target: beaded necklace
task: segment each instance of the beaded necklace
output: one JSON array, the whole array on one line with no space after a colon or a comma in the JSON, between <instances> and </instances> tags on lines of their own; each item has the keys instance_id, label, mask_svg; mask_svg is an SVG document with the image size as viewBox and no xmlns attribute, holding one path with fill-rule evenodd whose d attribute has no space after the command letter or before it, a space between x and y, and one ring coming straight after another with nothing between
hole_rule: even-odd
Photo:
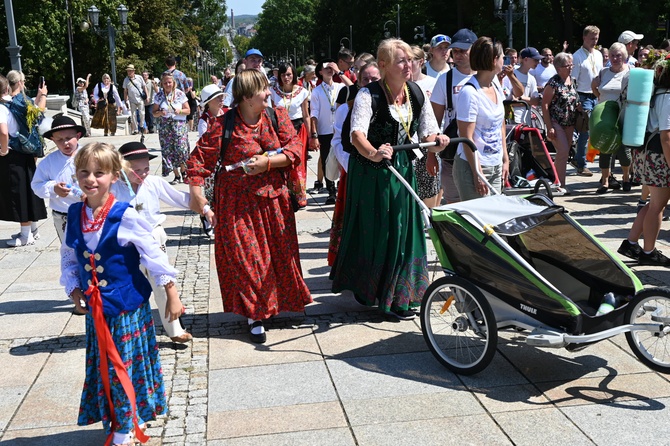
<instances>
[{"instance_id":1,"label":"beaded necklace","mask_svg":"<svg viewBox=\"0 0 670 446\"><path fill-rule=\"evenodd\" d=\"M99 231L102 227L113 204L115 199L114 195L110 193L106 201L101 208L98 214L98 217L91 220L89 219L86 210L87 205L88 207L88 199L85 200L85 204L82 208L81 222L81 226L82 232L87 233L95 232Z\"/></svg>"},{"instance_id":2,"label":"beaded necklace","mask_svg":"<svg viewBox=\"0 0 670 446\"><path fill-rule=\"evenodd\" d=\"M385 85L388 91L390 97L393 102L394 107L399 117L399 121L406 133L407 138L411 138L410 129L411 122L413 117L413 113L411 105L409 101L409 91L407 83L404 83L404 94L408 101L408 108L407 121L405 121L405 117L403 116L402 111L400 107L395 100L388 83L385 82Z\"/></svg>"}]
</instances>

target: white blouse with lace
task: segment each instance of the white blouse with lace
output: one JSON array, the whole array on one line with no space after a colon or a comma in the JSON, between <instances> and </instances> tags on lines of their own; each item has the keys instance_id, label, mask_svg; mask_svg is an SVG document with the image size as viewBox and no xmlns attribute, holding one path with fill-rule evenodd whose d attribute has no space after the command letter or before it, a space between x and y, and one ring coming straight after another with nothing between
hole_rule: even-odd
<instances>
[{"instance_id":1,"label":"white blouse with lace","mask_svg":"<svg viewBox=\"0 0 670 446\"><path fill-rule=\"evenodd\" d=\"M353 107L351 121L351 132L358 131L364 133L367 137L371 119L373 115L371 95L367 88L362 88L356 96ZM410 137L413 142L420 142L420 139L430 135L440 133L440 129L433 113L430 101L426 98L423 104L420 115L418 132ZM410 107L409 100L406 103L398 107L403 118L406 122ZM385 105L389 107L390 113L393 119L400 123L402 123L396 107L389 105ZM399 141L404 140L405 131L401 124L399 127ZM384 107L384 104L379 105Z\"/></svg>"},{"instance_id":2,"label":"white blouse with lace","mask_svg":"<svg viewBox=\"0 0 670 446\"><path fill-rule=\"evenodd\" d=\"M153 238L151 225L139 215L135 209L129 207L123 214L117 234L118 244L125 247L130 244L134 245L140 255L140 262L149 272L159 286L176 283L177 270L170 265L167 254L161 250L159 243ZM86 288L82 287L78 270L78 264L74 249L63 243L61 247L61 273L60 284L65 287L66 292L69 296L75 288L79 288L84 292ZM102 228L96 232L84 233L83 237L89 250L95 251L101 238ZM91 207L85 206L86 211L89 219L93 219Z\"/></svg>"}]
</instances>

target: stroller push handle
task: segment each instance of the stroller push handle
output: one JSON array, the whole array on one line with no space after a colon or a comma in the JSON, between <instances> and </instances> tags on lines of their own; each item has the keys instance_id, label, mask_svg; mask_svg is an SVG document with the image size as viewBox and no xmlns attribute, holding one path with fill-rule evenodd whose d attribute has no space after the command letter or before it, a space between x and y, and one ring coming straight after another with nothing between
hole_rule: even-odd
<instances>
[{"instance_id":1,"label":"stroller push handle","mask_svg":"<svg viewBox=\"0 0 670 446\"><path fill-rule=\"evenodd\" d=\"M437 145L437 142L427 142L423 143L404 144L392 146L393 151L399 151L414 150L414 149L430 147ZM458 137L459 138L450 138L450 143L454 143L458 144L462 143L466 145L474 152L476 151L476 147L470 139Z\"/></svg>"},{"instance_id":2,"label":"stroller push handle","mask_svg":"<svg viewBox=\"0 0 670 446\"><path fill-rule=\"evenodd\" d=\"M427 142L423 143L418 143L404 144L393 146L391 147L395 151L404 151L435 146L438 143L434 142Z\"/></svg>"}]
</instances>

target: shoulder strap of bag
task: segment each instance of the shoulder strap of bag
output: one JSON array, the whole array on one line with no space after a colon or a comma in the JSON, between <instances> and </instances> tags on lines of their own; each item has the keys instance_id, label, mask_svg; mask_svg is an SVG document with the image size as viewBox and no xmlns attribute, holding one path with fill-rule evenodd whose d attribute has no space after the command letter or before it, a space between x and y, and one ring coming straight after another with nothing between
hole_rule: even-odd
<instances>
[{"instance_id":1,"label":"shoulder strap of bag","mask_svg":"<svg viewBox=\"0 0 670 446\"><path fill-rule=\"evenodd\" d=\"M130 83L133 85L140 95L143 93L137 86L133 81L133 80L129 78Z\"/></svg>"},{"instance_id":2,"label":"shoulder strap of bag","mask_svg":"<svg viewBox=\"0 0 670 446\"><path fill-rule=\"evenodd\" d=\"M416 98L418 102L419 108L420 110L422 108L425 101L425 95L423 91L420 86L416 83L408 80L407 84L412 95Z\"/></svg>"},{"instance_id":3,"label":"shoulder strap of bag","mask_svg":"<svg viewBox=\"0 0 670 446\"><path fill-rule=\"evenodd\" d=\"M233 107L224 114L223 125L223 133L220 150L219 157L216 170L215 175L217 175L223 162L223 158L226 150L229 144L231 139L234 126L234 120L237 107Z\"/></svg>"},{"instance_id":4,"label":"shoulder strap of bag","mask_svg":"<svg viewBox=\"0 0 670 446\"><path fill-rule=\"evenodd\" d=\"M446 88L447 104L447 108L449 115L453 110L453 94L452 90L453 84L453 69L446 74Z\"/></svg>"}]
</instances>

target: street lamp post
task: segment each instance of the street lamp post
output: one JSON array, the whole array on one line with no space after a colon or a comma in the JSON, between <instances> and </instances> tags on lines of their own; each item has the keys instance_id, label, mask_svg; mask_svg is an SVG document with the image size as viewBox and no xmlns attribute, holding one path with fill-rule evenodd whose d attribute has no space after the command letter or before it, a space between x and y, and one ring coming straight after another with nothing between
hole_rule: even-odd
<instances>
[{"instance_id":1,"label":"street lamp post","mask_svg":"<svg viewBox=\"0 0 670 446\"><path fill-rule=\"evenodd\" d=\"M347 37L342 37L340 40L340 49L345 48L344 44L342 43L345 39L346 40L349 42L349 46L351 50L351 42L349 38Z\"/></svg>"},{"instance_id":2,"label":"street lamp post","mask_svg":"<svg viewBox=\"0 0 670 446\"><path fill-rule=\"evenodd\" d=\"M519 0L520 8L520 12L515 12L517 7L513 0L508 0L507 10L503 11L502 8L502 4L503 0L494 0L494 16L495 16L506 22L506 27L508 39L508 47L513 49L513 23L520 18L524 18L525 28L525 45L528 46L528 0Z\"/></svg>"},{"instance_id":3,"label":"street lamp post","mask_svg":"<svg viewBox=\"0 0 670 446\"><path fill-rule=\"evenodd\" d=\"M390 32L387 28L388 24L392 23L395 27L396 23L396 22L392 20L389 20L385 22L383 26L384 32L384 36L385 38L389 38L391 37L391 33Z\"/></svg>"},{"instance_id":4,"label":"street lamp post","mask_svg":"<svg viewBox=\"0 0 670 446\"><path fill-rule=\"evenodd\" d=\"M18 45L15 26L13 8L12 0L4 0L8 32L9 42L10 45L6 48L8 50L10 59L11 66L13 70L22 71L21 66L21 58L20 51L22 47Z\"/></svg>"},{"instance_id":5,"label":"street lamp post","mask_svg":"<svg viewBox=\"0 0 670 446\"><path fill-rule=\"evenodd\" d=\"M88 18L93 27L94 32L99 35L107 35L109 42L110 60L112 80L115 84L117 83L116 74L116 69L115 56L116 46L115 41L117 32L111 22L111 18L107 16L107 25L106 29L100 28L99 24L100 12L97 7L93 5L88 10ZM121 4L117 9L121 26L121 32L125 31L127 24L128 9L125 5ZM82 25L82 29L87 29L89 24L85 21Z\"/></svg>"}]
</instances>

